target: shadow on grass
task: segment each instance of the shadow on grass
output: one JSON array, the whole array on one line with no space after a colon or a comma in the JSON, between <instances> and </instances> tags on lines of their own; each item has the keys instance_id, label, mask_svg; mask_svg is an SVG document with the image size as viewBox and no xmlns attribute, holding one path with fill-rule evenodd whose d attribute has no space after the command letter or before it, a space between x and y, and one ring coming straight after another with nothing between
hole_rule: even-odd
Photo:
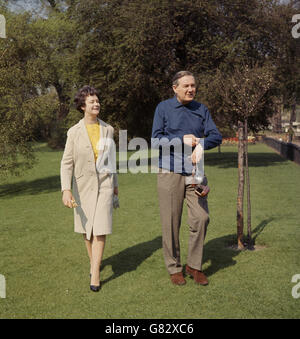
<instances>
[{"instance_id":1,"label":"shadow on grass","mask_svg":"<svg viewBox=\"0 0 300 339\"><path fill-rule=\"evenodd\" d=\"M207 276L211 276L220 270L227 268L236 264L235 258L242 252L232 247L236 242L236 234L231 234L219 238L213 239L208 242L204 245L204 251L203 264L209 262L210 262L210 266L203 271ZM252 232L254 245L258 237L263 231L268 224L275 219L272 217L262 221Z\"/></svg>"},{"instance_id":2,"label":"shadow on grass","mask_svg":"<svg viewBox=\"0 0 300 339\"><path fill-rule=\"evenodd\" d=\"M227 168L237 168L238 162L237 164L238 152L225 152L227 151L219 153L214 152L212 153L205 153L205 165L217 167L226 169ZM248 152L249 166L252 167L266 167L279 165L283 163L287 163L288 165L288 160L282 158L279 154L275 153L254 153ZM143 158L144 165L149 167L152 165L157 168L158 165L158 158L156 157L151 158L150 156ZM128 161L122 161L118 162L118 166L124 168L128 168ZM141 164L141 159L136 159L135 164L140 167Z\"/></svg>"},{"instance_id":3,"label":"shadow on grass","mask_svg":"<svg viewBox=\"0 0 300 339\"><path fill-rule=\"evenodd\" d=\"M237 168L237 152L224 152L222 153L209 153L205 154L205 165L211 166L215 166L221 168ZM249 164L250 167L265 167L272 166L284 163L284 162L288 163L288 161L279 156L277 153L250 153L248 154Z\"/></svg>"},{"instance_id":4,"label":"shadow on grass","mask_svg":"<svg viewBox=\"0 0 300 339\"><path fill-rule=\"evenodd\" d=\"M144 242L133 246L122 251L117 254L110 257L104 260L101 265L101 272L105 266L112 266L113 275L106 279L100 282L104 284L112 280L117 278L126 273L136 270L139 265L140 265L157 250L162 247L162 240L161 236L159 236L150 241Z\"/></svg>"},{"instance_id":5,"label":"shadow on grass","mask_svg":"<svg viewBox=\"0 0 300 339\"><path fill-rule=\"evenodd\" d=\"M252 239L253 241L253 245L255 245L256 240L258 237L263 231L266 226L275 219L274 217L270 217L270 218L263 220L253 231Z\"/></svg>"},{"instance_id":6,"label":"shadow on grass","mask_svg":"<svg viewBox=\"0 0 300 339\"><path fill-rule=\"evenodd\" d=\"M162 248L162 237L160 236L150 241L145 242L135 245L120 252L104 260L101 265L101 272L107 266L111 266L113 273L110 277L100 282L104 284L119 277L128 272L134 271L149 257L157 250ZM211 276L220 270L225 269L236 264L235 258L242 252L231 247L236 241L236 235L233 234L210 240L204 247L204 253L203 264L210 261L210 266L203 271L207 276ZM270 218L262 221L253 231L253 238L254 242L263 231L264 229L274 218Z\"/></svg>"},{"instance_id":7,"label":"shadow on grass","mask_svg":"<svg viewBox=\"0 0 300 339\"><path fill-rule=\"evenodd\" d=\"M41 193L48 193L60 190L60 175L48 177L46 178L38 179L31 181L22 181L17 183L1 185L0 188L0 198L9 198L14 197L20 195L33 195Z\"/></svg>"}]
</instances>

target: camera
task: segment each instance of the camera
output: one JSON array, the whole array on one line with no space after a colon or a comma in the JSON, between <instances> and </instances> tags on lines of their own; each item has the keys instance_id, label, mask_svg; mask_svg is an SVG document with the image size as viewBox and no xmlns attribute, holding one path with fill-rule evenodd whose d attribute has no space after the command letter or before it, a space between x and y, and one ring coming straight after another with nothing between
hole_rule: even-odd
<instances>
[{"instance_id":1,"label":"camera","mask_svg":"<svg viewBox=\"0 0 300 339\"><path fill-rule=\"evenodd\" d=\"M208 186L198 185L197 187L196 185L194 192L195 190L195 194L199 197L204 197L209 193L210 189Z\"/></svg>"}]
</instances>

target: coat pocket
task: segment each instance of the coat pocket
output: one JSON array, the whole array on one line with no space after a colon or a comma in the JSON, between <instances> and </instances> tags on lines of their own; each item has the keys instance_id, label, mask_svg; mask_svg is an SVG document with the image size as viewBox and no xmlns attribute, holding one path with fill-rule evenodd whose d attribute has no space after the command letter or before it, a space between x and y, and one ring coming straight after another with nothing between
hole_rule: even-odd
<instances>
[{"instance_id":1,"label":"coat pocket","mask_svg":"<svg viewBox=\"0 0 300 339\"><path fill-rule=\"evenodd\" d=\"M74 175L73 185L74 193L77 192L79 193L81 190L84 183L83 177L85 176L82 174L78 175Z\"/></svg>"},{"instance_id":2,"label":"coat pocket","mask_svg":"<svg viewBox=\"0 0 300 339\"><path fill-rule=\"evenodd\" d=\"M83 177L83 174L79 174L81 175L75 175L75 179L78 180L82 177Z\"/></svg>"}]
</instances>

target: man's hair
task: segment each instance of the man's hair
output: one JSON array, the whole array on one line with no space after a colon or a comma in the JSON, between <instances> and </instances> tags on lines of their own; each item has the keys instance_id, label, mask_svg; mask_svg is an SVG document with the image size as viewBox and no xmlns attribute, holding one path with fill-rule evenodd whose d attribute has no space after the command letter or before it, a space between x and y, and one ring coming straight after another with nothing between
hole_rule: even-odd
<instances>
[{"instance_id":1,"label":"man's hair","mask_svg":"<svg viewBox=\"0 0 300 339\"><path fill-rule=\"evenodd\" d=\"M77 94L75 96L74 100L76 107L76 109L82 113L83 113L83 111L81 107L83 107L85 106L85 102L87 97L90 96L97 95L95 96L99 97L98 92L95 88L88 85L85 85L85 86L78 90Z\"/></svg>"},{"instance_id":2,"label":"man's hair","mask_svg":"<svg viewBox=\"0 0 300 339\"><path fill-rule=\"evenodd\" d=\"M174 75L174 76L172 80L172 84L175 86L178 86L178 80L183 77L186 76L193 76L195 78L193 74L191 72L187 71L180 71L178 72Z\"/></svg>"}]
</instances>

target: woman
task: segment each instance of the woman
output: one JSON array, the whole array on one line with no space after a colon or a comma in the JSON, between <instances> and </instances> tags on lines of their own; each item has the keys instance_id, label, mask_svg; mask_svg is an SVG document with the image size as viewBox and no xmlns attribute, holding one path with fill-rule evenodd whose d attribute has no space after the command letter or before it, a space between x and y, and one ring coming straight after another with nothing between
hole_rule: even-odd
<instances>
[{"instance_id":1,"label":"woman","mask_svg":"<svg viewBox=\"0 0 300 339\"><path fill-rule=\"evenodd\" d=\"M115 151L113 139L114 129L109 125L98 118L100 107L97 91L93 87L85 86L78 91L75 97L76 108L84 114L84 118L68 130L67 135L67 139L63 156L61 163L61 175L62 197L63 204L67 207L74 208L74 220L75 232L83 234L90 261L90 275L91 279L90 288L93 292L98 292L100 288L100 267L105 245L106 235L112 233L112 220L113 198L114 194L118 196L118 188L117 177L115 167ZM111 163L111 167L106 165ZM71 184L73 180L72 191Z\"/></svg>"}]
</instances>

